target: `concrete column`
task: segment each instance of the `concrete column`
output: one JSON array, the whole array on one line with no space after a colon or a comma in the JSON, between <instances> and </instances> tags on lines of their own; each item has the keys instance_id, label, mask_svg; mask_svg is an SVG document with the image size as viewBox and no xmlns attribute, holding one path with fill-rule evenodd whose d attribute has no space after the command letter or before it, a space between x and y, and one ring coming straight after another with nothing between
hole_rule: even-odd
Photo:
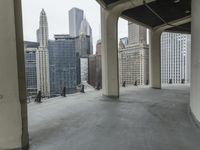
<instances>
[{"instance_id":1,"label":"concrete column","mask_svg":"<svg viewBox=\"0 0 200 150\"><path fill-rule=\"evenodd\" d=\"M118 30L118 15L117 15L110 11L102 8L101 11L101 18L102 38L102 82L103 94L104 96L113 97L119 97L119 80L118 61L118 34L117 36Z\"/></svg>"},{"instance_id":2,"label":"concrete column","mask_svg":"<svg viewBox=\"0 0 200 150\"><path fill-rule=\"evenodd\" d=\"M0 64L0 123L0 149L8 150L11 149L24 149L22 150L28 149L28 138L27 115L26 90L25 85L24 57L23 35L22 28L21 0L1 0L0 3Z\"/></svg>"},{"instance_id":3,"label":"concrete column","mask_svg":"<svg viewBox=\"0 0 200 150\"><path fill-rule=\"evenodd\" d=\"M200 14L200 1L198 0L193 0L192 3L192 27L192 41L191 60L191 86L190 101L191 109L195 117L200 121L200 27L200 22L199 18Z\"/></svg>"},{"instance_id":4,"label":"concrete column","mask_svg":"<svg viewBox=\"0 0 200 150\"><path fill-rule=\"evenodd\" d=\"M155 30L157 31L150 31L150 54L149 52L150 58L150 86L153 88L157 89L161 89L161 33L163 32Z\"/></svg>"}]
</instances>

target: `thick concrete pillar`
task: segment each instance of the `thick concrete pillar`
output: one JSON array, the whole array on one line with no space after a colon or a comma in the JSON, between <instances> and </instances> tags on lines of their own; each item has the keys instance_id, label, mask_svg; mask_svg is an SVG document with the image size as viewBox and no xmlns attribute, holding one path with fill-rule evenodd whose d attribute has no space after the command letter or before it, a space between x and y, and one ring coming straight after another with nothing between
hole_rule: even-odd
<instances>
[{"instance_id":1,"label":"thick concrete pillar","mask_svg":"<svg viewBox=\"0 0 200 150\"><path fill-rule=\"evenodd\" d=\"M149 52L150 58L150 86L153 88L157 89L161 89L161 33L163 32L155 30L157 31L150 31L150 54Z\"/></svg>"},{"instance_id":2,"label":"thick concrete pillar","mask_svg":"<svg viewBox=\"0 0 200 150\"><path fill-rule=\"evenodd\" d=\"M191 61L191 86L190 101L191 109L195 117L200 121L200 27L200 22L199 18L200 14L200 1L198 0L193 0L192 3L192 32L192 42Z\"/></svg>"},{"instance_id":3,"label":"thick concrete pillar","mask_svg":"<svg viewBox=\"0 0 200 150\"><path fill-rule=\"evenodd\" d=\"M118 35L117 37L118 29L118 20L119 16L114 13L109 11L102 8L101 11L101 18L102 38L102 82L103 94L104 96L113 97L119 97L119 81L118 62Z\"/></svg>"},{"instance_id":4,"label":"thick concrete pillar","mask_svg":"<svg viewBox=\"0 0 200 150\"><path fill-rule=\"evenodd\" d=\"M28 138L27 115L26 90L25 85L24 57L23 35L22 28L21 0L1 0L0 3L0 64L0 123L0 149L4 150L8 150L12 149L13 150L18 149L16 150L24 149L22 150L28 149Z\"/></svg>"}]
</instances>

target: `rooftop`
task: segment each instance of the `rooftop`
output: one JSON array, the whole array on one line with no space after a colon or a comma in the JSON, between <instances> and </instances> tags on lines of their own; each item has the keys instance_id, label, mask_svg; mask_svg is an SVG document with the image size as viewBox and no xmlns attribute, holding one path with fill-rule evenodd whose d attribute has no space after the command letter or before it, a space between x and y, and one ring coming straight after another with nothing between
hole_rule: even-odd
<instances>
[{"instance_id":1,"label":"rooftop","mask_svg":"<svg viewBox=\"0 0 200 150\"><path fill-rule=\"evenodd\" d=\"M162 90L156 90L145 87L129 87L121 89L121 97L117 100L101 97L101 91L91 90L82 95L81 93L70 95L65 98L61 97L47 100L41 104L29 103L29 127L31 150L105 150L181 150L185 149L190 150L196 150L200 145L199 141L200 137L200 130L192 120L188 114L189 96L189 86L175 85L177 86L164 86Z\"/></svg>"}]
</instances>

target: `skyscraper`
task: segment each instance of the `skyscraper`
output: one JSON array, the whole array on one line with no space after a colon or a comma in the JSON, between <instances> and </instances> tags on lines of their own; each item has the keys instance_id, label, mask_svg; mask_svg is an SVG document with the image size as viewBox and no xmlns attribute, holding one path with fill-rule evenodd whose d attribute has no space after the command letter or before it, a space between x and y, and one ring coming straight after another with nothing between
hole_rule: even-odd
<instances>
[{"instance_id":1,"label":"skyscraper","mask_svg":"<svg viewBox=\"0 0 200 150\"><path fill-rule=\"evenodd\" d=\"M129 22L128 25L128 45L121 40L120 42L119 55L119 67L120 77L120 81L121 85L124 81L128 84L134 84L137 82L138 85L141 85L148 84L149 78L149 47L147 44L147 29L143 27Z\"/></svg>"},{"instance_id":2,"label":"skyscraper","mask_svg":"<svg viewBox=\"0 0 200 150\"><path fill-rule=\"evenodd\" d=\"M81 23L81 24L80 28L79 33L82 34L84 33L86 36L90 36L90 54L93 54L93 40L92 29L87 20L85 19L87 18L84 18Z\"/></svg>"},{"instance_id":3,"label":"skyscraper","mask_svg":"<svg viewBox=\"0 0 200 150\"><path fill-rule=\"evenodd\" d=\"M39 30L37 32L37 38L40 38L36 40L39 41L41 49L42 48L47 48L48 46L48 41L49 37L48 30L48 23L46 13L44 10L43 8L40 15L40 17Z\"/></svg>"},{"instance_id":4,"label":"skyscraper","mask_svg":"<svg viewBox=\"0 0 200 150\"><path fill-rule=\"evenodd\" d=\"M80 31L81 23L82 22L84 13L83 10L82 10L78 8L72 8L69 12L69 32L72 37L76 37L79 36L80 32L78 31Z\"/></svg>"},{"instance_id":5,"label":"skyscraper","mask_svg":"<svg viewBox=\"0 0 200 150\"><path fill-rule=\"evenodd\" d=\"M50 75L51 84L50 85L51 92L51 96L56 96L60 95L64 87L66 87L67 93L75 93L76 91L77 80L76 63L76 53L75 44L76 38L74 38L68 35L55 35L55 40L50 40L49 43L48 47L49 53Z\"/></svg>"},{"instance_id":6,"label":"skyscraper","mask_svg":"<svg viewBox=\"0 0 200 150\"><path fill-rule=\"evenodd\" d=\"M72 8L69 12L69 28L70 36L76 38L76 45L77 71L77 84L80 84L82 80L87 80L88 76L88 70L86 66L88 66L88 58L90 54L93 54L93 42L92 33L92 29L89 24L85 17L84 19L83 17L84 13L83 10L82 10L78 8Z\"/></svg>"},{"instance_id":7,"label":"skyscraper","mask_svg":"<svg viewBox=\"0 0 200 150\"><path fill-rule=\"evenodd\" d=\"M24 43L25 53L25 64L26 80L27 96L28 99L31 99L36 97L37 93L37 77L36 60L36 51L38 50L39 44L40 43L32 42L25 41Z\"/></svg>"},{"instance_id":8,"label":"skyscraper","mask_svg":"<svg viewBox=\"0 0 200 150\"><path fill-rule=\"evenodd\" d=\"M128 43L129 45L137 43L137 44L140 43L146 44L147 42L147 29L145 27L129 22L128 25Z\"/></svg>"},{"instance_id":9,"label":"skyscraper","mask_svg":"<svg viewBox=\"0 0 200 150\"><path fill-rule=\"evenodd\" d=\"M96 46L96 55L90 55L89 58L89 68L88 83L94 87L96 87L101 88L102 86L102 72L101 57L101 40L98 40Z\"/></svg>"},{"instance_id":10,"label":"skyscraper","mask_svg":"<svg viewBox=\"0 0 200 150\"><path fill-rule=\"evenodd\" d=\"M49 64L48 49L48 23L46 14L44 10L43 8L40 14L39 28L37 31L37 40L39 43L39 48L36 52L36 56L37 74L37 89L42 92L42 96L47 97L51 96L50 95L50 88L49 71Z\"/></svg>"},{"instance_id":11,"label":"skyscraper","mask_svg":"<svg viewBox=\"0 0 200 150\"><path fill-rule=\"evenodd\" d=\"M191 45L191 36L188 34L172 33L164 32L161 37L161 75L162 83L188 83L190 82L190 65Z\"/></svg>"}]
</instances>

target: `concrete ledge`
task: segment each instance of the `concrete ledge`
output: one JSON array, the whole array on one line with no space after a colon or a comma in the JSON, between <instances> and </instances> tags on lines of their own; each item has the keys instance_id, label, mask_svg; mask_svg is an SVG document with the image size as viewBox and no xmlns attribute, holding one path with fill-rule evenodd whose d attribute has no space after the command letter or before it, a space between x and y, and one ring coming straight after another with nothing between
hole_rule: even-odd
<instances>
[{"instance_id":1,"label":"concrete ledge","mask_svg":"<svg viewBox=\"0 0 200 150\"><path fill-rule=\"evenodd\" d=\"M190 106L188 106L188 114L190 119L192 123L194 123L195 126L200 129L200 122L195 116L192 111Z\"/></svg>"}]
</instances>

